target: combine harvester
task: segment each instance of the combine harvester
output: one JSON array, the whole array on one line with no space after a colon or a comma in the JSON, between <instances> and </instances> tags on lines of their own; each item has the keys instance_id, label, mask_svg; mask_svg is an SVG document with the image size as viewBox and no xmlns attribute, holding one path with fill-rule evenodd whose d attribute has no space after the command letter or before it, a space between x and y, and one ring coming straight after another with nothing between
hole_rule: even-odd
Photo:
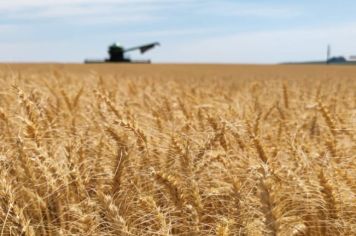
<instances>
[{"instance_id":1,"label":"combine harvester","mask_svg":"<svg viewBox=\"0 0 356 236\"><path fill-rule=\"evenodd\" d=\"M122 47L120 43L115 43L109 46L108 51L109 57L108 59L100 60L86 60L83 62L87 64L104 63L151 63L151 61L149 60L132 60L126 57L125 58L125 53L137 50L139 50L141 54L142 54L155 47L161 45L157 42L147 44L130 48L124 49L126 48Z\"/></svg>"}]
</instances>

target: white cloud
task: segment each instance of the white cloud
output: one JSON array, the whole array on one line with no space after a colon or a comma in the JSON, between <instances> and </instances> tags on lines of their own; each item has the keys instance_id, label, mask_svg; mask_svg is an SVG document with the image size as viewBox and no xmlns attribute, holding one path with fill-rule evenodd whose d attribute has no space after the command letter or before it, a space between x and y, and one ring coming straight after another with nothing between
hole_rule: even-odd
<instances>
[{"instance_id":1,"label":"white cloud","mask_svg":"<svg viewBox=\"0 0 356 236\"><path fill-rule=\"evenodd\" d=\"M82 62L84 58L92 49L88 46L82 46L80 45L73 48L73 45L69 42L60 42L62 41L50 42L39 41L37 42L6 42L0 43L0 61L3 62Z\"/></svg>"},{"instance_id":2,"label":"white cloud","mask_svg":"<svg viewBox=\"0 0 356 236\"><path fill-rule=\"evenodd\" d=\"M130 32L130 37L175 37L180 36L185 37L189 37L189 38L196 35L207 35L216 34L224 31L224 29L213 27L208 28L204 28L198 27L200 28L193 28L173 29L168 29L160 30L148 31L134 32Z\"/></svg>"},{"instance_id":3,"label":"white cloud","mask_svg":"<svg viewBox=\"0 0 356 236\"><path fill-rule=\"evenodd\" d=\"M10 1L0 1L0 14L9 20L38 20L44 22L47 20L57 20L57 23L68 22L75 24L85 24L120 23L145 22L158 19L159 11L160 12L175 5L188 2L187 0L173 0L169 2L161 0L63 0L59 1L55 0L14 0Z\"/></svg>"},{"instance_id":4,"label":"white cloud","mask_svg":"<svg viewBox=\"0 0 356 236\"><path fill-rule=\"evenodd\" d=\"M202 8L199 11L204 14L213 15L225 16L246 17L271 18L290 18L302 15L302 9L296 6L289 3L284 6L283 4L275 5L274 4L258 3L259 4L248 2L224 2L224 3L216 1L208 2L201 5Z\"/></svg>"},{"instance_id":5,"label":"white cloud","mask_svg":"<svg viewBox=\"0 0 356 236\"><path fill-rule=\"evenodd\" d=\"M0 38L0 42L4 40L12 37L16 37L19 31L19 29L18 25L14 24L0 24L0 32L1 36Z\"/></svg>"},{"instance_id":6,"label":"white cloud","mask_svg":"<svg viewBox=\"0 0 356 236\"><path fill-rule=\"evenodd\" d=\"M104 24L108 23L117 24L123 23L124 24L136 22L145 22L152 21L158 19L158 17L150 12L155 10L150 7L146 7L133 9L129 7L118 9L111 6L97 6L96 5L83 7L79 6L65 6L51 7L44 9L37 9L30 11L26 11L12 15L9 19L24 20L38 20L44 22L47 20L57 20L57 23L65 23L85 25L98 24Z\"/></svg>"},{"instance_id":7,"label":"white cloud","mask_svg":"<svg viewBox=\"0 0 356 236\"><path fill-rule=\"evenodd\" d=\"M168 5L191 2L195 2L196 1L182 0L172 0L168 1L164 0L60 0L62 1L54 0L13 0L9 1L0 1L0 10L5 11L3 10L14 11L25 10L29 8L45 8L70 7L81 7L94 6L98 7L105 6L112 6L112 5L125 7L130 6L134 6L135 8L139 8L143 6L154 5Z\"/></svg>"},{"instance_id":8,"label":"white cloud","mask_svg":"<svg viewBox=\"0 0 356 236\"><path fill-rule=\"evenodd\" d=\"M11 31L14 29L15 29L15 27L11 25L1 24L0 25L0 32L2 33L6 32Z\"/></svg>"},{"instance_id":9,"label":"white cloud","mask_svg":"<svg viewBox=\"0 0 356 236\"><path fill-rule=\"evenodd\" d=\"M296 16L300 14L300 10L295 7L266 4L239 3L226 1L198 0L60 0L13 0L9 1L0 1L0 12L12 18L49 18L75 16L87 16L91 14L98 15L116 14L120 15L121 12L128 12L132 14L154 14L158 10L162 10L161 13L168 9L174 10L181 9L189 9L192 15L197 15L201 14L209 16L222 16L253 17L282 18Z\"/></svg>"},{"instance_id":10,"label":"white cloud","mask_svg":"<svg viewBox=\"0 0 356 236\"><path fill-rule=\"evenodd\" d=\"M199 38L187 43L178 44L171 47L167 45L159 51L157 50L152 52L152 57L161 62L218 62L241 63L273 63L295 61L324 60L326 55L326 45L330 43L333 47L333 55L343 55L348 56L352 54L356 54L356 47L355 43L356 35L356 23L351 24L335 27L281 30L269 31L251 32L217 36L213 36L206 38Z\"/></svg>"},{"instance_id":11,"label":"white cloud","mask_svg":"<svg viewBox=\"0 0 356 236\"><path fill-rule=\"evenodd\" d=\"M1 1L0 4L0 9L13 10L19 10L30 7L49 7L66 6L71 6L83 4L101 4L101 5L110 3L123 4L133 3L137 3L158 2L154 0L60 0L62 1L54 0L12 0L10 1Z\"/></svg>"}]
</instances>

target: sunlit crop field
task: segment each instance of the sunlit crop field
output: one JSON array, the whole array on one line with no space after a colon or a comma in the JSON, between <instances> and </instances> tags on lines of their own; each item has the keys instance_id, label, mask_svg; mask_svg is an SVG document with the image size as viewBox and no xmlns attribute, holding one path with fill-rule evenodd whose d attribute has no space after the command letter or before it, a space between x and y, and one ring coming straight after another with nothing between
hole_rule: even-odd
<instances>
[{"instance_id":1,"label":"sunlit crop field","mask_svg":"<svg viewBox=\"0 0 356 236\"><path fill-rule=\"evenodd\" d=\"M296 66L171 65L0 65L0 235L193 235L217 235L221 236L248 235L279 235L283 236L318 235L356 235L356 156L355 133L356 111L356 67Z\"/></svg>"}]
</instances>

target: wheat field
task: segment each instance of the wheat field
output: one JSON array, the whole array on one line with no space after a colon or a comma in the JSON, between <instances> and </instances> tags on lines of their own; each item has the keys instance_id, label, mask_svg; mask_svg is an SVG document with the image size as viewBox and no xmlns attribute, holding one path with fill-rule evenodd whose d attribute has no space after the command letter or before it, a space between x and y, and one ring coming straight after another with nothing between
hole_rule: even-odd
<instances>
[{"instance_id":1,"label":"wheat field","mask_svg":"<svg viewBox=\"0 0 356 236\"><path fill-rule=\"evenodd\" d=\"M251 66L217 65L49 65L0 65L0 235L153 235L212 235L223 236L246 235L279 235L283 236L320 235L356 235L356 157L355 134L356 110L356 68L331 66Z\"/></svg>"}]
</instances>

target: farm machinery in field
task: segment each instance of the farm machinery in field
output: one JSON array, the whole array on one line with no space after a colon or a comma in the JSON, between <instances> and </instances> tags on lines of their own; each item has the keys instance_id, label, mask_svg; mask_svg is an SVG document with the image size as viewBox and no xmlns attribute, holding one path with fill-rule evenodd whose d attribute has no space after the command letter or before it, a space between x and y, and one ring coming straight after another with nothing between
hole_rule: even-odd
<instances>
[{"instance_id":1,"label":"farm machinery in field","mask_svg":"<svg viewBox=\"0 0 356 236\"><path fill-rule=\"evenodd\" d=\"M129 48L125 48L118 43L115 43L109 46L108 50L109 58L102 60L91 60L89 59L85 60L85 64L92 63L150 63L150 60L130 60L132 59L125 57L125 53L133 51L139 50L141 54L143 54L149 50L154 48L155 47L161 45L157 42L152 43L139 46Z\"/></svg>"}]
</instances>

